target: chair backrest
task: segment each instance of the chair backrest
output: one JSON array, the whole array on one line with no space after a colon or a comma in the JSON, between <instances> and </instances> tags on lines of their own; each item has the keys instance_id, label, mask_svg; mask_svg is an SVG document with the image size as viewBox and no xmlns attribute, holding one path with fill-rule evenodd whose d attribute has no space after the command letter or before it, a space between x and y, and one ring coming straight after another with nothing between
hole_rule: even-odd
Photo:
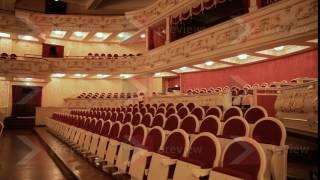
<instances>
[{"instance_id":1,"label":"chair backrest","mask_svg":"<svg viewBox=\"0 0 320 180\"><path fill-rule=\"evenodd\" d=\"M230 107L224 112L222 122L223 122L227 121L230 117L237 116L241 116L242 118L243 114L240 108L236 106L232 106Z\"/></svg>"},{"instance_id":2,"label":"chair backrest","mask_svg":"<svg viewBox=\"0 0 320 180\"><path fill-rule=\"evenodd\" d=\"M166 109L170 109L168 108L172 107L174 108L175 107L173 103L168 103L166 107Z\"/></svg>"},{"instance_id":3,"label":"chair backrest","mask_svg":"<svg viewBox=\"0 0 320 180\"><path fill-rule=\"evenodd\" d=\"M138 126L134 128L130 141L131 144L135 146L142 146L145 142L147 135L147 128L143 125L142 124L138 125Z\"/></svg>"},{"instance_id":4,"label":"chair backrest","mask_svg":"<svg viewBox=\"0 0 320 180\"><path fill-rule=\"evenodd\" d=\"M180 118L182 119L188 115L189 113L189 112L188 108L184 107L180 107L180 108L177 113Z\"/></svg>"},{"instance_id":5,"label":"chair backrest","mask_svg":"<svg viewBox=\"0 0 320 180\"><path fill-rule=\"evenodd\" d=\"M241 137L234 139L231 143L227 145L222 155L222 167L225 168L242 172L251 175L252 179L263 179L264 174L266 169L266 158L263 150L260 144L253 139L246 137Z\"/></svg>"},{"instance_id":6,"label":"chair backrest","mask_svg":"<svg viewBox=\"0 0 320 180\"><path fill-rule=\"evenodd\" d=\"M220 160L221 152L221 147L218 139L212 134L207 132L205 132L198 134L191 142L191 143L187 158L188 161L201 167L202 168L206 168L204 169L211 168L217 166Z\"/></svg>"},{"instance_id":7,"label":"chair backrest","mask_svg":"<svg viewBox=\"0 0 320 180\"><path fill-rule=\"evenodd\" d=\"M112 115L112 112L110 111L109 110L106 114L105 120L110 120Z\"/></svg>"},{"instance_id":8,"label":"chair backrest","mask_svg":"<svg viewBox=\"0 0 320 180\"><path fill-rule=\"evenodd\" d=\"M199 132L207 132L211 133L215 135L219 135L221 132L221 128L222 128L220 120L215 116L213 115L209 115L211 116L207 116L201 123L200 127Z\"/></svg>"},{"instance_id":9,"label":"chair backrest","mask_svg":"<svg viewBox=\"0 0 320 180\"><path fill-rule=\"evenodd\" d=\"M121 126L120 122L116 122L112 124L108 137L113 139L117 139L119 137L120 129L121 131Z\"/></svg>"},{"instance_id":10,"label":"chair backrest","mask_svg":"<svg viewBox=\"0 0 320 180\"><path fill-rule=\"evenodd\" d=\"M234 116L230 118L225 122L225 123L222 130L222 135L227 137L232 138L243 136L249 136L249 125L244 118L243 118L239 116Z\"/></svg>"},{"instance_id":11,"label":"chair backrest","mask_svg":"<svg viewBox=\"0 0 320 180\"><path fill-rule=\"evenodd\" d=\"M127 114L125 115L123 123L131 122L132 120L132 119L133 116L131 112L127 112L129 113L125 113Z\"/></svg>"},{"instance_id":12,"label":"chair backrest","mask_svg":"<svg viewBox=\"0 0 320 180\"><path fill-rule=\"evenodd\" d=\"M117 117L117 121L123 122L124 121L125 113L123 112L119 112Z\"/></svg>"},{"instance_id":13,"label":"chair backrest","mask_svg":"<svg viewBox=\"0 0 320 180\"><path fill-rule=\"evenodd\" d=\"M247 121L248 123L253 124L255 123L260 119L268 116L268 113L267 112L263 107L259 106L255 106L251 107L245 112L244 117Z\"/></svg>"},{"instance_id":14,"label":"chair backrest","mask_svg":"<svg viewBox=\"0 0 320 180\"><path fill-rule=\"evenodd\" d=\"M169 107L171 108L168 108L165 115L167 116L165 117L169 117L169 116L176 113L176 109L173 107Z\"/></svg>"},{"instance_id":15,"label":"chair backrest","mask_svg":"<svg viewBox=\"0 0 320 180\"><path fill-rule=\"evenodd\" d=\"M155 116L156 112L157 111L155 107L150 107L148 110L149 113L153 116Z\"/></svg>"},{"instance_id":16,"label":"chair backrest","mask_svg":"<svg viewBox=\"0 0 320 180\"><path fill-rule=\"evenodd\" d=\"M154 127L149 131L147 136L146 139L144 146L148 151L154 152L158 152L158 151L163 149L164 144L165 140L165 134L161 127L156 127L158 126Z\"/></svg>"},{"instance_id":17,"label":"chair backrest","mask_svg":"<svg viewBox=\"0 0 320 180\"><path fill-rule=\"evenodd\" d=\"M144 107L143 106L140 110L141 115L144 116L147 112L147 108Z\"/></svg>"},{"instance_id":18,"label":"chair backrest","mask_svg":"<svg viewBox=\"0 0 320 180\"><path fill-rule=\"evenodd\" d=\"M114 122L117 120L118 112L114 111L112 114L112 116L110 118L111 121Z\"/></svg>"},{"instance_id":19,"label":"chair backrest","mask_svg":"<svg viewBox=\"0 0 320 180\"><path fill-rule=\"evenodd\" d=\"M137 112L133 117L131 122L133 126L134 125L135 126L140 124L142 119L142 117L141 113Z\"/></svg>"},{"instance_id":20,"label":"chair backrest","mask_svg":"<svg viewBox=\"0 0 320 180\"><path fill-rule=\"evenodd\" d=\"M156 112L156 114L161 114L159 113L165 114L166 113L166 109L163 107L159 107Z\"/></svg>"},{"instance_id":21,"label":"chair backrest","mask_svg":"<svg viewBox=\"0 0 320 180\"><path fill-rule=\"evenodd\" d=\"M133 131L133 125L132 127L131 123L127 123L123 125L119 134L119 141L124 142L130 142L128 141L132 139L131 138Z\"/></svg>"},{"instance_id":22,"label":"chair backrest","mask_svg":"<svg viewBox=\"0 0 320 180\"><path fill-rule=\"evenodd\" d=\"M164 114L157 114L154 118L152 122L152 126L151 124L152 127L157 126L163 127L165 122L165 118Z\"/></svg>"},{"instance_id":23,"label":"chair backrest","mask_svg":"<svg viewBox=\"0 0 320 180\"><path fill-rule=\"evenodd\" d=\"M205 112L203 108L201 107L195 107L191 112L191 114L195 115L199 121L203 120L204 116L205 116Z\"/></svg>"},{"instance_id":24,"label":"chair backrest","mask_svg":"<svg viewBox=\"0 0 320 180\"><path fill-rule=\"evenodd\" d=\"M109 136L110 128L111 130L112 123L109 119L108 121L104 121L102 129L100 133L100 135L107 137Z\"/></svg>"},{"instance_id":25,"label":"chair backrest","mask_svg":"<svg viewBox=\"0 0 320 180\"><path fill-rule=\"evenodd\" d=\"M189 137L188 135L184 130L180 129L175 129L177 130L172 131L168 137L164 145L164 147L162 153L165 154L165 155L175 159L182 157L186 157L188 151L189 145Z\"/></svg>"},{"instance_id":26,"label":"chair backrest","mask_svg":"<svg viewBox=\"0 0 320 180\"><path fill-rule=\"evenodd\" d=\"M195 108L195 104L193 103L188 103L187 105L187 109L188 108L190 112Z\"/></svg>"},{"instance_id":27,"label":"chair backrest","mask_svg":"<svg viewBox=\"0 0 320 180\"><path fill-rule=\"evenodd\" d=\"M102 128L103 122L103 121L104 120L101 119L97 120L97 121L95 125L93 133L94 132L96 134L100 134Z\"/></svg>"},{"instance_id":28,"label":"chair backrest","mask_svg":"<svg viewBox=\"0 0 320 180\"><path fill-rule=\"evenodd\" d=\"M180 118L175 114L173 114L169 116L165 123L164 130L166 130L170 131L176 129L180 127Z\"/></svg>"},{"instance_id":29,"label":"chair backrest","mask_svg":"<svg viewBox=\"0 0 320 180\"><path fill-rule=\"evenodd\" d=\"M176 106L176 108L177 112L180 108L184 106L184 104L182 103L178 103Z\"/></svg>"},{"instance_id":30,"label":"chair backrest","mask_svg":"<svg viewBox=\"0 0 320 180\"><path fill-rule=\"evenodd\" d=\"M217 106L213 106L215 107L210 107L206 112L206 116L208 116L213 115L219 118L220 120L222 116L222 112L221 109Z\"/></svg>"},{"instance_id":31,"label":"chair backrest","mask_svg":"<svg viewBox=\"0 0 320 180\"><path fill-rule=\"evenodd\" d=\"M152 123L153 118L152 114L148 113L146 113L143 117L141 123L145 125L146 127L150 127Z\"/></svg>"},{"instance_id":32,"label":"chair backrest","mask_svg":"<svg viewBox=\"0 0 320 180\"><path fill-rule=\"evenodd\" d=\"M180 129L182 129L188 133L189 134L193 134L198 132L199 130L199 121L196 116L192 115L189 115L185 117L182 121L181 126L180 124Z\"/></svg>"},{"instance_id":33,"label":"chair backrest","mask_svg":"<svg viewBox=\"0 0 320 180\"><path fill-rule=\"evenodd\" d=\"M259 120L254 124L253 131L252 131L250 136L254 139L260 143L266 144L270 144L274 145L281 146L285 145L286 139L286 130L282 122L279 120L275 118L271 117L266 117Z\"/></svg>"}]
</instances>

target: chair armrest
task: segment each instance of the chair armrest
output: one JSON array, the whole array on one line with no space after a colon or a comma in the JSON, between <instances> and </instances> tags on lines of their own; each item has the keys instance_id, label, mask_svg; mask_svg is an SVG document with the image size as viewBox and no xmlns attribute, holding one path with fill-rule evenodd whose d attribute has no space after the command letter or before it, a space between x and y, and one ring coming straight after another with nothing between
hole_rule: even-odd
<instances>
[{"instance_id":1,"label":"chair armrest","mask_svg":"<svg viewBox=\"0 0 320 180\"><path fill-rule=\"evenodd\" d=\"M163 166L168 166L176 164L177 160L175 159L163 159L162 158L161 163Z\"/></svg>"},{"instance_id":2,"label":"chair armrest","mask_svg":"<svg viewBox=\"0 0 320 180\"><path fill-rule=\"evenodd\" d=\"M208 176L210 172L211 169L193 169L192 171L192 175L198 179L200 179L202 177Z\"/></svg>"}]
</instances>

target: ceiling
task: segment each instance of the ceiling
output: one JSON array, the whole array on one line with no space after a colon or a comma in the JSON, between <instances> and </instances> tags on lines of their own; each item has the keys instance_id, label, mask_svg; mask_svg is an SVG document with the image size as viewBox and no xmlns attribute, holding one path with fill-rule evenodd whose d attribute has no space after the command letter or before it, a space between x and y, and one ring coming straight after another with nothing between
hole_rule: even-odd
<instances>
[{"instance_id":1,"label":"ceiling","mask_svg":"<svg viewBox=\"0 0 320 180\"><path fill-rule=\"evenodd\" d=\"M152 4L157 0L59 0L67 3L67 14L83 14L118 15L124 15L125 12L140 9ZM35 11L40 12L44 12L45 8L45 0L0 0L0 11L13 11L16 9L21 9Z\"/></svg>"}]
</instances>

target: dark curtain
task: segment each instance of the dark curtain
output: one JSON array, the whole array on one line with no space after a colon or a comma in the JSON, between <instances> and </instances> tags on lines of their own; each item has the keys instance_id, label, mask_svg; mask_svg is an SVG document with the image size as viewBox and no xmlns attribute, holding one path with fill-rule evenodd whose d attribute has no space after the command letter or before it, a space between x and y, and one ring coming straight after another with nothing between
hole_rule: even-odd
<instances>
[{"instance_id":1,"label":"dark curtain","mask_svg":"<svg viewBox=\"0 0 320 180\"><path fill-rule=\"evenodd\" d=\"M49 44L43 44L42 56L45 57L50 57L63 58L64 56L64 46L53 45Z\"/></svg>"},{"instance_id":2,"label":"dark curtain","mask_svg":"<svg viewBox=\"0 0 320 180\"><path fill-rule=\"evenodd\" d=\"M153 28L149 28L149 49L153 49L158 47L164 45L166 40L166 34L162 32L164 28L158 27L151 27Z\"/></svg>"},{"instance_id":3,"label":"dark curtain","mask_svg":"<svg viewBox=\"0 0 320 180\"><path fill-rule=\"evenodd\" d=\"M35 116L35 111L36 107L40 107L41 105L42 91L42 87L34 86L18 86L14 85L13 87L12 85L12 117L24 117Z\"/></svg>"}]
</instances>

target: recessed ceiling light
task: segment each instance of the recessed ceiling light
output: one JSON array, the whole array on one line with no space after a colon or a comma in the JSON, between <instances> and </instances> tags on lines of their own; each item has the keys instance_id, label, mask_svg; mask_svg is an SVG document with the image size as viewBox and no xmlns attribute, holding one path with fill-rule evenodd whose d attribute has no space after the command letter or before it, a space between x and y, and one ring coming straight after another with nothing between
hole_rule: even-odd
<instances>
[{"instance_id":1,"label":"recessed ceiling light","mask_svg":"<svg viewBox=\"0 0 320 180\"><path fill-rule=\"evenodd\" d=\"M117 37L122 38L126 37L125 36L125 34L126 33L122 32L118 34Z\"/></svg>"},{"instance_id":2,"label":"recessed ceiling light","mask_svg":"<svg viewBox=\"0 0 320 180\"><path fill-rule=\"evenodd\" d=\"M87 74L74 74L73 77L78 78L82 78L87 76Z\"/></svg>"},{"instance_id":3,"label":"recessed ceiling light","mask_svg":"<svg viewBox=\"0 0 320 180\"><path fill-rule=\"evenodd\" d=\"M142 39L146 37L146 34L144 33L140 35L140 39L141 37Z\"/></svg>"},{"instance_id":4,"label":"recessed ceiling light","mask_svg":"<svg viewBox=\"0 0 320 180\"><path fill-rule=\"evenodd\" d=\"M53 1L58 2L60 0L55 0Z\"/></svg>"},{"instance_id":5,"label":"recessed ceiling light","mask_svg":"<svg viewBox=\"0 0 320 180\"><path fill-rule=\"evenodd\" d=\"M168 72L156 72L158 73L154 73L153 77L164 77L177 76L176 74Z\"/></svg>"},{"instance_id":6,"label":"recessed ceiling light","mask_svg":"<svg viewBox=\"0 0 320 180\"><path fill-rule=\"evenodd\" d=\"M215 63L212 61L208 61L204 63L206 64L204 65L211 66Z\"/></svg>"},{"instance_id":7,"label":"recessed ceiling light","mask_svg":"<svg viewBox=\"0 0 320 180\"><path fill-rule=\"evenodd\" d=\"M82 37L84 34L84 32L80 32L76 31L78 32L74 32L74 35L78 37Z\"/></svg>"},{"instance_id":8,"label":"recessed ceiling light","mask_svg":"<svg viewBox=\"0 0 320 180\"><path fill-rule=\"evenodd\" d=\"M10 34L6 33L0 32L0 37L10 38Z\"/></svg>"},{"instance_id":9,"label":"recessed ceiling light","mask_svg":"<svg viewBox=\"0 0 320 180\"><path fill-rule=\"evenodd\" d=\"M240 60L243 60L248 58L250 56L246 54L241 54L237 56Z\"/></svg>"},{"instance_id":10,"label":"recessed ceiling light","mask_svg":"<svg viewBox=\"0 0 320 180\"><path fill-rule=\"evenodd\" d=\"M67 74L59 73L54 73L56 74L52 74L51 77L53 77L60 78L65 76Z\"/></svg>"},{"instance_id":11,"label":"recessed ceiling light","mask_svg":"<svg viewBox=\"0 0 320 180\"><path fill-rule=\"evenodd\" d=\"M25 81L32 81L33 78L25 78Z\"/></svg>"},{"instance_id":12,"label":"recessed ceiling light","mask_svg":"<svg viewBox=\"0 0 320 180\"><path fill-rule=\"evenodd\" d=\"M55 31L51 31L51 32L50 36L53 37L62 38L66 35L66 31L62 31L56 30Z\"/></svg>"},{"instance_id":13,"label":"recessed ceiling light","mask_svg":"<svg viewBox=\"0 0 320 180\"><path fill-rule=\"evenodd\" d=\"M274 50L279 51L283 50L285 47L284 46L281 46L273 48Z\"/></svg>"},{"instance_id":14,"label":"recessed ceiling light","mask_svg":"<svg viewBox=\"0 0 320 180\"><path fill-rule=\"evenodd\" d=\"M281 56L292 53L296 52L310 48L310 46L293 45L283 45L285 46L281 46L270 49L268 49L256 52L256 53L268 55L275 56Z\"/></svg>"},{"instance_id":15,"label":"recessed ceiling light","mask_svg":"<svg viewBox=\"0 0 320 180\"><path fill-rule=\"evenodd\" d=\"M0 80L6 80L6 78L1 76L0 75Z\"/></svg>"},{"instance_id":16,"label":"recessed ceiling light","mask_svg":"<svg viewBox=\"0 0 320 180\"><path fill-rule=\"evenodd\" d=\"M18 35L18 39L30 41L38 41L38 39L32 36L28 35Z\"/></svg>"},{"instance_id":17,"label":"recessed ceiling light","mask_svg":"<svg viewBox=\"0 0 320 180\"><path fill-rule=\"evenodd\" d=\"M100 32L98 32L94 35L98 38L103 38L104 37L104 33Z\"/></svg>"},{"instance_id":18,"label":"recessed ceiling light","mask_svg":"<svg viewBox=\"0 0 320 180\"><path fill-rule=\"evenodd\" d=\"M133 76L130 74L120 74L120 76L119 74L120 78L125 79L127 79Z\"/></svg>"},{"instance_id":19,"label":"recessed ceiling light","mask_svg":"<svg viewBox=\"0 0 320 180\"><path fill-rule=\"evenodd\" d=\"M314 43L318 43L318 39L315 39L311 40L307 41L307 42Z\"/></svg>"},{"instance_id":20,"label":"recessed ceiling light","mask_svg":"<svg viewBox=\"0 0 320 180\"><path fill-rule=\"evenodd\" d=\"M188 69L188 67L182 67L179 69L183 71Z\"/></svg>"},{"instance_id":21,"label":"recessed ceiling light","mask_svg":"<svg viewBox=\"0 0 320 180\"><path fill-rule=\"evenodd\" d=\"M99 78L105 78L110 76L111 75L103 74L97 74L96 77Z\"/></svg>"}]
</instances>

